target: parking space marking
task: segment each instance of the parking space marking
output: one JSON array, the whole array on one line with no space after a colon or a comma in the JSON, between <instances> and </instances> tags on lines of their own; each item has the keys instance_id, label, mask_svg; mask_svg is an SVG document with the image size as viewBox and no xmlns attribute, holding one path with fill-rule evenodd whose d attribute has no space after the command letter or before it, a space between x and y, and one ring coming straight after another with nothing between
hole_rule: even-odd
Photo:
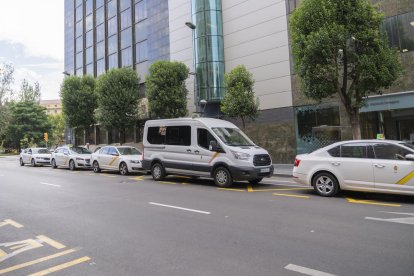
<instances>
[{"instance_id":1,"label":"parking space marking","mask_svg":"<svg viewBox=\"0 0 414 276\"><path fill-rule=\"evenodd\" d=\"M59 188L62 186L60 185L52 184L44 182L40 182L40 184L45 185L51 186Z\"/></svg>"},{"instance_id":2,"label":"parking space marking","mask_svg":"<svg viewBox=\"0 0 414 276\"><path fill-rule=\"evenodd\" d=\"M373 205L383 206L392 207L401 207L401 205L399 204L383 203L371 200L357 200L350 198L346 198L346 200L350 203L362 204Z\"/></svg>"},{"instance_id":3,"label":"parking space marking","mask_svg":"<svg viewBox=\"0 0 414 276\"><path fill-rule=\"evenodd\" d=\"M58 258L58 257L72 253L76 251L76 249L70 249L68 250L67 250L57 253L44 257L31 261L16 265L0 270L0 274L4 274L10 272L27 267L33 265L50 260L51 259Z\"/></svg>"},{"instance_id":4,"label":"parking space marking","mask_svg":"<svg viewBox=\"0 0 414 276\"><path fill-rule=\"evenodd\" d=\"M219 190L235 191L240 192L245 192L245 190L241 189L227 188L216 188Z\"/></svg>"},{"instance_id":5,"label":"parking space marking","mask_svg":"<svg viewBox=\"0 0 414 276\"><path fill-rule=\"evenodd\" d=\"M100 175L107 177L113 178L117 177L117 176L105 173L101 173Z\"/></svg>"},{"instance_id":6,"label":"parking space marking","mask_svg":"<svg viewBox=\"0 0 414 276\"><path fill-rule=\"evenodd\" d=\"M2 227L6 225L10 225L15 227L16 228L22 228L25 227L21 224L16 222L16 221L9 219L7 219L2 222L0 222L0 227Z\"/></svg>"},{"instance_id":7,"label":"parking space marking","mask_svg":"<svg viewBox=\"0 0 414 276\"><path fill-rule=\"evenodd\" d=\"M158 181L158 183L162 184L166 184L175 185L178 183L174 182L162 181Z\"/></svg>"},{"instance_id":8,"label":"parking space marking","mask_svg":"<svg viewBox=\"0 0 414 276\"><path fill-rule=\"evenodd\" d=\"M314 190L311 188L276 188L272 189L266 189L252 190L252 192L260 192L277 191L286 191L303 190Z\"/></svg>"},{"instance_id":9,"label":"parking space marking","mask_svg":"<svg viewBox=\"0 0 414 276\"><path fill-rule=\"evenodd\" d=\"M291 194L284 194L276 193L272 193L273 195L278 196L292 197L301 198L311 198L308 196L297 195Z\"/></svg>"},{"instance_id":10,"label":"parking space marking","mask_svg":"<svg viewBox=\"0 0 414 276\"><path fill-rule=\"evenodd\" d=\"M414 225L414 214L410 213L389 212L388 212L383 212L381 213L397 214L407 216L407 215L410 217L388 218L383 218L369 217L365 217L365 219L370 220L381 221L398 223L403 224Z\"/></svg>"},{"instance_id":11,"label":"parking space marking","mask_svg":"<svg viewBox=\"0 0 414 276\"><path fill-rule=\"evenodd\" d=\"M167 205L158 203L150 202L149 203L149 204L164 207L171 208L181 210L192 212L204 214L209 215L212 213L210 212L204 211L193 209L186 208L177 206Z\"/></svg>"},{"instance_id":12,"label":"parking space marking","mask_svg":"<svg viewBox=\"0 0 414 276\"><path fill-rule=\"evenodd\" d=\"M336 275L320 271L304 267L292 264L290 264L284 267L284 268L288 270L297 272L303 274L313 276L336 276Z\"/></svg>"},{"instance_id":13,"label":"parking space marking","mask_svg":"<svg viewBox=\"0 0 414 276\"><path fill-rule=\"evenodd\" d=\"M85 256L80 258L52 267L36 273L31 274L28 276L41 276L45 275L62 270L81 263L91 260L91 258L87 256Z\"/></svg>"},{"instance_id":14,"label":"parking space marking","mask_svg":"<svg viewBox=\"0 0 414 276\"><path fill-rule=\"evenodd\" d=\"M37 238L45 243L46 243L53 247L57 249L62 249L66 247L66 246L48 237L44 235L40 235L35 237Z\"/></svg>"}]
</instances>

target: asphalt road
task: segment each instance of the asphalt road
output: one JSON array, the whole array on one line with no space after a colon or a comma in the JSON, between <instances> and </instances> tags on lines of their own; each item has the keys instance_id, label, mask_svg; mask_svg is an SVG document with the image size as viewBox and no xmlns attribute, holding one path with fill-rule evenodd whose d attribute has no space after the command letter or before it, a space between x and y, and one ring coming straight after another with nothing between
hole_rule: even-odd
<instances>
[{"instance_id":1,"label":"asphalt road","mask_svg":"<svg viewBox=\"0 0 414 276\"><path fill-rule=\"evenodd\" d=\"M120 176L114 173L95 174L90 171L71 172L65 169L53 169L49 167L20 167L16 157L0 158L0 275L43 275L53 272L58 275L356 275L414 275L414 197L358 193L346 193L334 198L321 198L311 190L298 186L289 178L276 177L264 180L266 184L250 186L246 183L239 183L231 189L217 189L211 180L170 177L164 182L155 182L147 175Z\"/></svg>"}]
</instances>

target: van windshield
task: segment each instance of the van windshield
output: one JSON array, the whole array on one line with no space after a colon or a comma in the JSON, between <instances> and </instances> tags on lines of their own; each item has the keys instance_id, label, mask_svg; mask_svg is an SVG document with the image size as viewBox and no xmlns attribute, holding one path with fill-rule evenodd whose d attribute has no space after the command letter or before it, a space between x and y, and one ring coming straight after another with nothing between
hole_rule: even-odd
<instances>
[{"instance_id":1,"label":"van windshield","mask_svg":"<svg viewBox=\"0 0 414 276\"><path fill-rule=\"evenodd\" d=\"M214 132L226 145L231 146L255 146L255 144L240 130L236 128L221 128L217 127L212 129Z\"/></svg>"}]
</instances>

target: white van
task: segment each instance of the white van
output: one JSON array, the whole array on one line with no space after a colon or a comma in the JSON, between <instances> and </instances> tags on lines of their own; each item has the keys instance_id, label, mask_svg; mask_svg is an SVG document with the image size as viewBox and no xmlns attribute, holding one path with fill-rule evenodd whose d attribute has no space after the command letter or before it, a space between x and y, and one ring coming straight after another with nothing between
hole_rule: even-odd
<instances>
[{"instance_id":1,"label":"white van","mask_svg":"<svg viewBox=\"0 0 414 276\"><path fill-rule=\"evenodd\" d=\"M233 180L247 180L252 183L258 183L265 177L273 176L273 167L271 158L267 151L254 144L242 131L233 124L227 121L209 118L180 118L178 119L150 120L146 122L144 132L142 153L143 157L142 165L144 169L151 172L154 180L162 180L167 174L201 177L209 177L213 178L217 186L224 187L232 186Z\"/></svg>"}]
</instances>

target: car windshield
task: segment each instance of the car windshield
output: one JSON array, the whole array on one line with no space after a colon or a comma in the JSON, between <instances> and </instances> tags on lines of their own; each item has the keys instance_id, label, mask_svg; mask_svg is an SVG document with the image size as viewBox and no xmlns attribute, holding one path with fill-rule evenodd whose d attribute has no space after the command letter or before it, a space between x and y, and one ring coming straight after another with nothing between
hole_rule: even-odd
<instances>
[{"instance_id":1,"label":"car windshield","mask_svg":"<svg viewBox=\"0 0 414 276\"><path fill-rule=\"evenodd\" d=\"M42 154L50 154L50 151L47 149L33 149L33 153Z\"/></svg>"},{"instance_id":2,"label":"car windshield","mask_svg":"<svg viewBox=\"0 0 414 276\"><path fill-rule=\"evenodd\" d=\"M411 149L414 150L414 145L407 142L404 142L399 144L402 145Z\"/></svg>"},{"instance_id":3,"label":"car windshield","mask_svg":"<svg viewBox=\"0 0 414 276\"><path fill-rule=\"evenodd\" d=\"M88 149L81 147L71 147L70 149L73 153L82 154L91 154L91 150L90 152Z\"/></svg>"},{"instance_id":4,"label":"car windshield","mask_svg":"<svg viewBox=\"0 0 414 276\"><path fill-rule=\"evenodd\" d=\"M141 153L138 149L131 147L121 147L117 148L120 154L123 155L141 155Z\"/></svg>"},{"instance_id":5,"label":"car windshield","mask_svg":"<svg viewBox=\"0 0 414 276\"><path fill-rule=\"evenodd\" d=\"M255 144L240 130L236 128L223 128L215 127L217 128L212 128L212 129L217 136L227 145L232 146L254 146Z\"/></svg>"}]
</instances>

